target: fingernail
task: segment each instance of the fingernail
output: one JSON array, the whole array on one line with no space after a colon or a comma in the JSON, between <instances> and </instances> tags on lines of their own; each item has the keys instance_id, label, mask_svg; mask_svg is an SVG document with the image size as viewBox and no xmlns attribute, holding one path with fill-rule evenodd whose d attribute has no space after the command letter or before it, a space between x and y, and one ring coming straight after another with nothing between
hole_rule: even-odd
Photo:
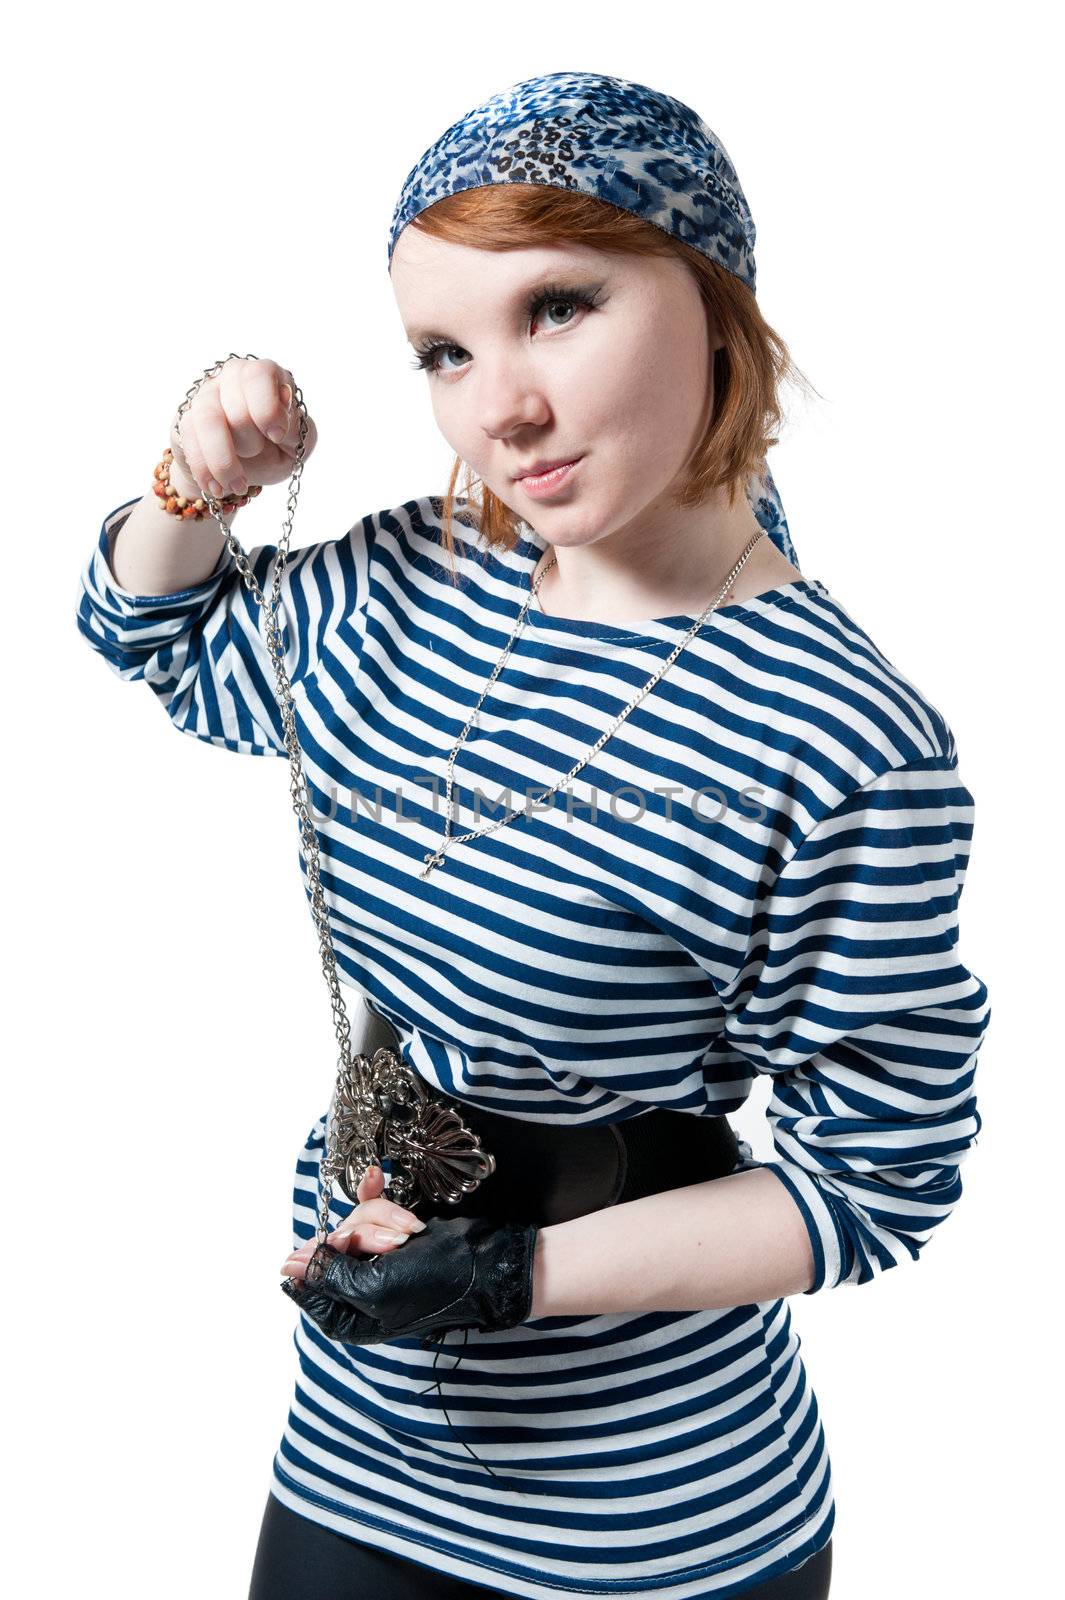
<instances>
[{"instance_id":1,"label":"fingernail","mask_svg":"<svg viewBox=\"0 0 1065 1600\"><path fill-rule=\"evenodd\" d=\"M388 1244L404 1242L408 1236L405 1232L400 1232L383 1229L376 1229L373 1235L375 1242Z\"/></svg>"},{"instance_id":2,"label":"fingernail","mask_svg":"<svg viewBox=\"0 0 1065 1600\"><path fill-rule=\"evenodd\" d=\"M404 1221L404 1227L410 1231L419 1233L425 1229L426 1225L426 1221L413 1217Z\"/></svg>"},{"instance_id":3,"label":"fingernail","mask_svg":"<svg viewBox=\"0 0 1065 1600\"><path fill-rule=\"evenodd\" d=\"M270 440L278 445L285 437L286 430L279 427L272 427L267 430L267 435Z\"/></svg>"},{"instance_id":4,"label":"fingernail","mask_svg":"<svg viewBox=\"0 0 1065 1600\"><path fill-rule=\"evenodd\" d=\"M223 498L223 492L222 485L212 477L208 481L208 488L213 497L218 498Z\"/></svg>"}]
</instances>

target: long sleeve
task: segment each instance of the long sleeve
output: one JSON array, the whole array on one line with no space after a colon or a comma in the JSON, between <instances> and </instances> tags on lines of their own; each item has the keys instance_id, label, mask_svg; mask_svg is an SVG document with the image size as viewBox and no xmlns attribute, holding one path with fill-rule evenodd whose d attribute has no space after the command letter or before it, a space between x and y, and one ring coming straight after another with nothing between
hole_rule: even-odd
<instances>
[{"instance_id":1,"label":"long sleeve","mask_svg":"<svg viewBox=\"0 0 1065 1600\"><path fill-rule=\"evenodd\" d=\"M286 756L274 670L266 643L263 608L245 585L229 548L223 544L215 571L197 585L165 596L134 595L117 583L111 564L115 539L136 501L124 503L104 519L97 542L81 573L76 618L79 631L124 681L146 681L179 731L238 753ZM322 650L333 646L349 655L358 654L360 622L357 615L367 595L366 566L373 528L372 519L364 519L340 539L290 552L281 583L282 644L286 671L293 689L317 666ZM277 545L261 545L245 551L260 590L268 598L273 588Z\"/></svg>"},{"instance_id":2,"label":"long sleeve","mask_svg":"<svg viewBox=\"0 0 1065 1600\"><path fill-rule=\"evenodd\" d=\"M773 1079L767 1113L779 1159L765 1163L789 1189L803 1216L813 1245L816 1278L807 1293L842 1284L860 1285L909 1256L913 1259L954 1207L963 1191L958 1169L982 1127L973 1087L977 1056L990 1019L987 987L962 964L958 948L958 907L970 851L974 806L951 760L941 754L890 770L852 793L810 830L753 912L742 964L726 995L727 1020L716 1050L736 1054Z\"/></svg>"}]
</instances>

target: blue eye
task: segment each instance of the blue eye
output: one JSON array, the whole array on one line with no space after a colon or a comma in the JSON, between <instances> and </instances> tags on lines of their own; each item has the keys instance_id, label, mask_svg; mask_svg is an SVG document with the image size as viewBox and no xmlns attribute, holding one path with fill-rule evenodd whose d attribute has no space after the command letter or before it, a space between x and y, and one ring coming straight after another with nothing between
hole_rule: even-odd
<instances>
[{"instance_id":1,"label":"blue eye","mask_svg":"<svg viewBox=\"0 0 1065 1600\"><path fill-rule=\"evenodd\" d=\"M428 342L417 349L417 360L412 364L415 370L426 370L434 372L441 370L437 358L442 352L457 351L460 347L442 342Z\"/></svg>"},{"instance_id":2,"label":"blue eye","mask_svg":"<svg viewBox=\"0 0 1065 1600\"><path fill-rule=\"evenodd\" d=\"M572 319L572 309L580 307L593 310L599 302L599 289L545 284L533 292L526 304L526 317L534 321L543 308L569 308L571 315L567 320L554 323L555 327L565 328ZM452 368L441 367L437 357L445 353L457 353L468 356L469 352L446 340L430 338L416 349L416 359L412 364L414 369L436 373L461 370L464 363Z\"/></svg>"}]
</instances>

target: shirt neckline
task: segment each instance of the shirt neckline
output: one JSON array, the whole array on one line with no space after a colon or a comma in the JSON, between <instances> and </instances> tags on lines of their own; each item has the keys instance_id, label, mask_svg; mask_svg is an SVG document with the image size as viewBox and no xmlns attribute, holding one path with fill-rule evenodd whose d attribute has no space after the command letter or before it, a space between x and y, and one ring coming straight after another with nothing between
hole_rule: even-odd
<instances>
[{"instance_id":1,"label":"shirt neckline","mask_svg":"<svg viewBox=\"0 0 1065 1600\"><path fill-rule=\"evenodd\" d=\"M697 620L696 616L683 614L644 620L630 626L552 616L540 609L538 599L532 596L531 574L548 543L530 524L522 522L510 564L521 591L521 601L530 600L525 619L525 626L546 639L552 636L587 643L652 644L667 640L676 643L676 635L686 633ZM732 622L763 615L771 609L792 603L801 596L824 597L829 593L821 581L804 577L776 585L747 600L718 606L706 616L703 627L711 627L719 621Z\"/></svg>"}]
</instances>

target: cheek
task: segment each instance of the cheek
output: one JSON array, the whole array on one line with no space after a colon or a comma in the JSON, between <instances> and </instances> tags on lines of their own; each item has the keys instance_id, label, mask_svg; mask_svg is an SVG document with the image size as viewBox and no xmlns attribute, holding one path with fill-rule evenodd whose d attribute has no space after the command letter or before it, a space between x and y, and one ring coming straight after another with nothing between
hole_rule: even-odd
<instances>
[{"instance_id":1,"label":"cheek","mask_svg":"<svg viewBox=\"0 0 1065 1600\"><path fill-rule=\"evenodd\" d=\"M689 337L664 337L660 326L648 330L647 337L626 342L625 348L604 350L583 390L588 398L587 416L592 429L586 441L592 446L598 428L604 443L617 446L619 469L645 472L649 463L656 460L668 472L686 458L708 387L707 351Z\"/></svg>"},{"instance_id":2,"label":"cheek","mask_svg":"<svg viewBox=\"0 0 1065 1600\"><path fill-rule=\"evenodd\" d=\"M640 347L635 364L637 368L646 411L652 412L670 427L687 418L700 404L705 394L708 377L706 342L692 337L686 323L681 329L658 330Z\"/></svg>"},{"instance_id":3,"label":"cheek","mask_svg":"<svg viewBox=\"0 0 1065 1600\"><path fill-rule=\"evenodd\" d=\"M450 449L465 460L474 470L479 472L481 464L477 454L484 451L486 443L484 433L471 426L469 418L465 416L462 403L457 397L450 399L444 387L433 389L431 401L434 420L438 430Z\"/></svg>"}]
</instances>

